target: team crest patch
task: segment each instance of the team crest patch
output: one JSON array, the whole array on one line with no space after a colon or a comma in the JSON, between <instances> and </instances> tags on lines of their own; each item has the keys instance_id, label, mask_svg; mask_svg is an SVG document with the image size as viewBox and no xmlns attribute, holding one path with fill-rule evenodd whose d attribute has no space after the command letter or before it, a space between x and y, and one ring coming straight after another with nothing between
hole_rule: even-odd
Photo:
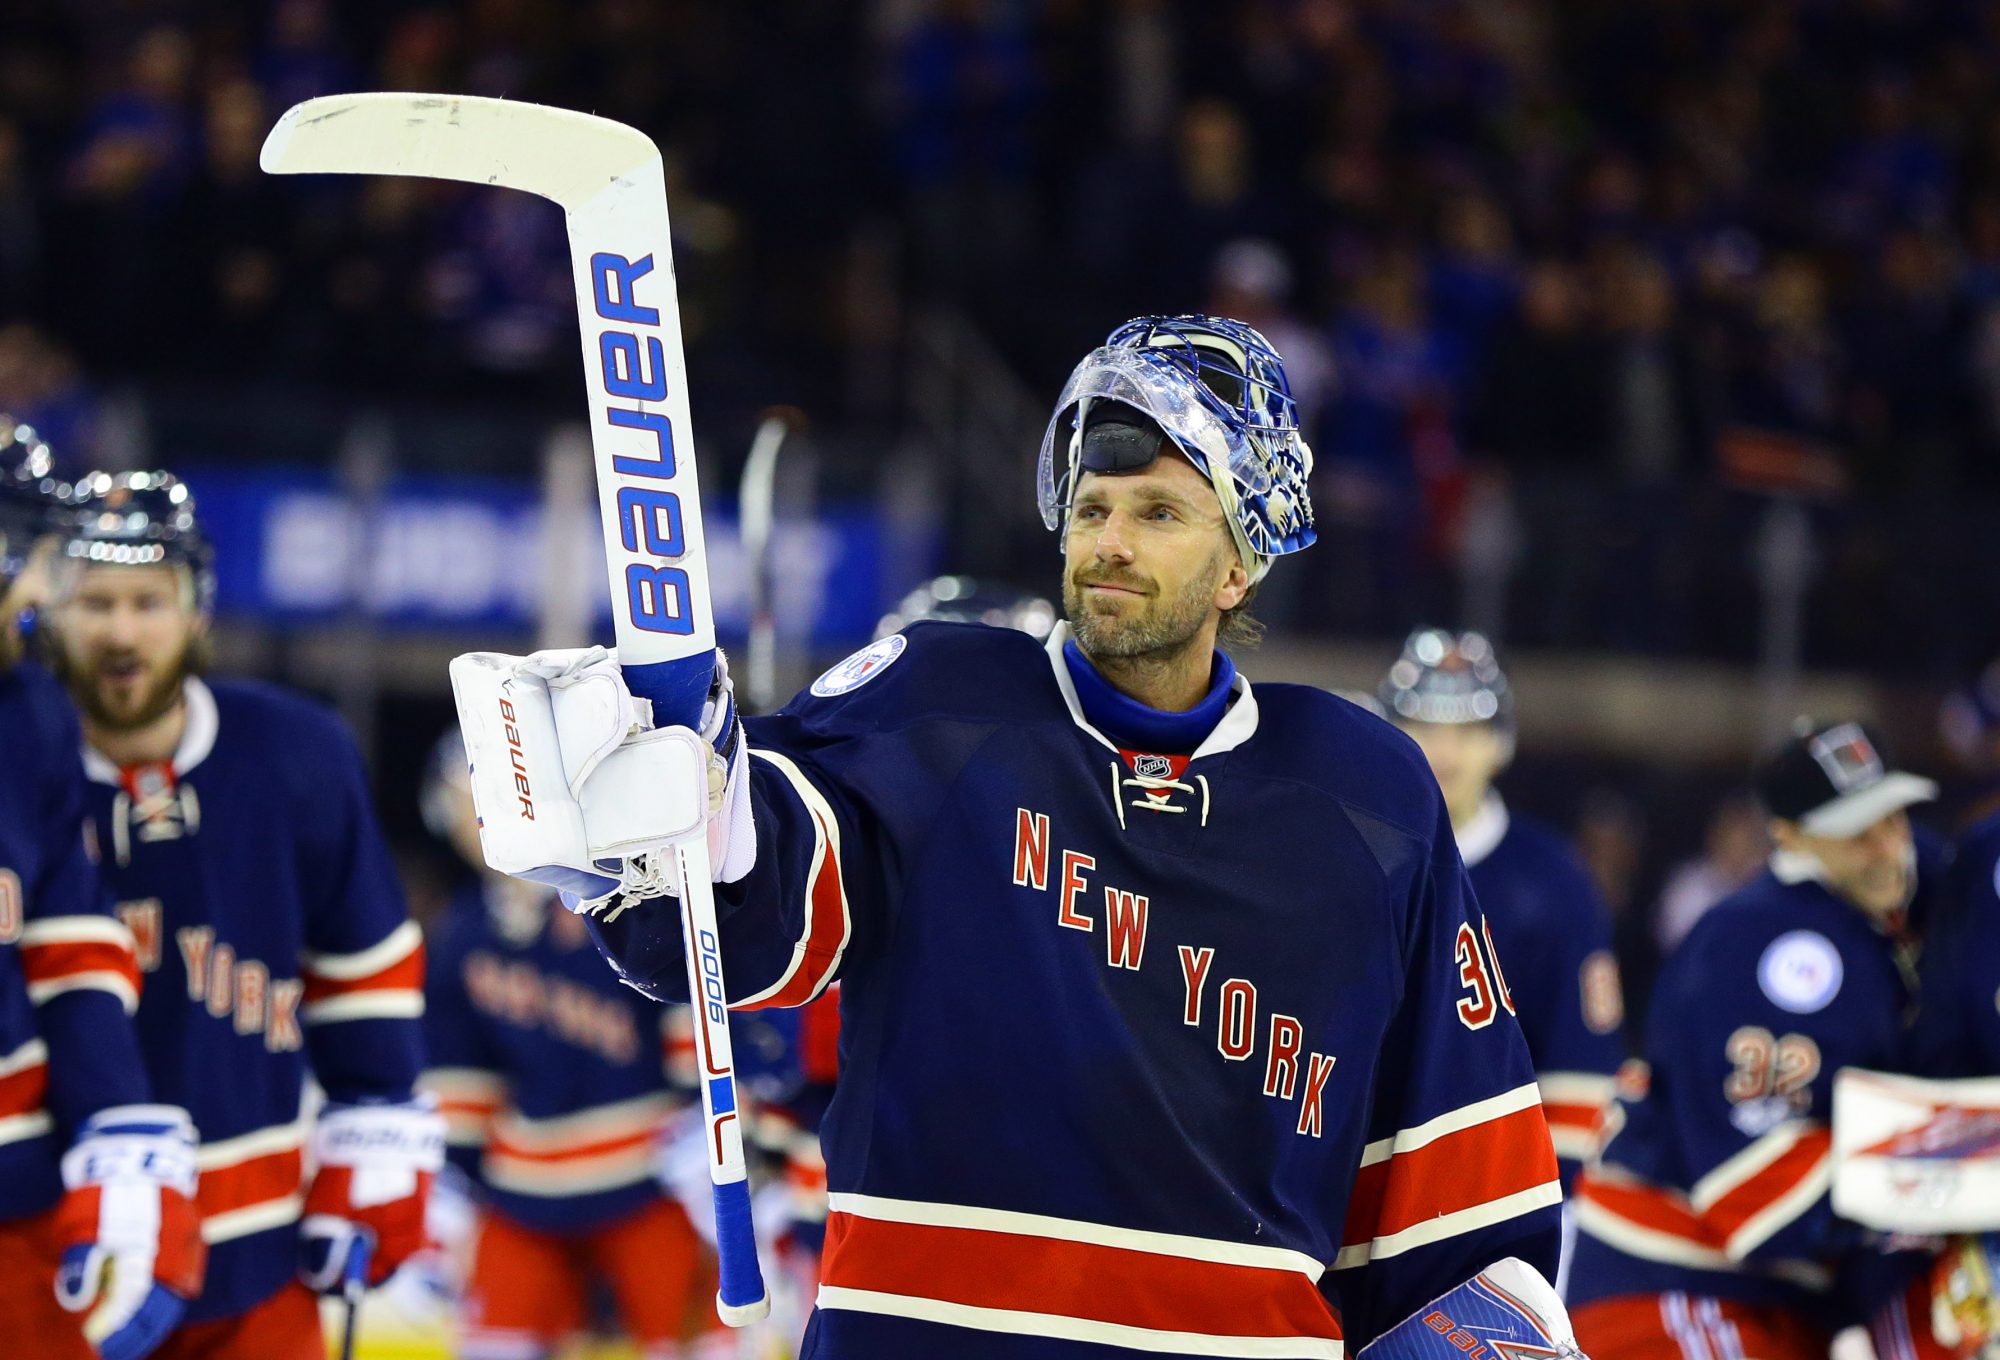
<instances>
[{"instance_id":1,"label":"team crest patch","mask_svg":"<svg viewBox=\"0 0 2000 1360\"><path fill-rule=\"evenodd\" d=\"M810 687L810 692L817 697L833 697L851 692L873 679L892 664L907 647L907 638L899 633L875 641L832 666L815 680Z\"/></svg>"},{"instance_id":2,"label":"team crest patch","mask_svg":"<svg viewBox=\"0 0 2000 1360\"><path fill-rule=\"evenodd\" d=\"M1794 1014L1811 1014L1824 1008L1837 994L1843 981L1843 964L1837 948L1824 936L1808 929L1785 933L1768 946L1761 957L1758 969L1760 986L1771 1002Z\"/></svg>"}]
</instances>

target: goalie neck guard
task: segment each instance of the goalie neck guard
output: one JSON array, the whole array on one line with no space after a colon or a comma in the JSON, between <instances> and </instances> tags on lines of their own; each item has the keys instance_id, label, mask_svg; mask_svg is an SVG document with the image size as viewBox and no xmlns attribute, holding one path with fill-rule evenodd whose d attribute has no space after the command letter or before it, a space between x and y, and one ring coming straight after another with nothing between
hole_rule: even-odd
<instances>
[{"instance_id":1,"label":"goalie neck guard","mask_svg":"<svg viewBox=\"0 0 2000 1360\"><path fill-rule=\"evenodd\" d=\"M196 518L194 497L187 486L167 471L88 474L77 482L70 495L70 535L63 551L81 566L112 565L116 566L179 565L189 569L196 607L205 614L213 609L215 587L213 552Z\"/></svg>"},{"instance_id":2,"label":"goalie neck guard","mask_svg":"<svg viewBox=\"0 0 2000 1360\"><path fill-rule=\"evenodd\" d=\"M1119 327L1071 373L1041 442L1037 476L1038 501L1045 525L1053 531L1063 524L1083 471L1136 471L1157 457L1168 442L1206 476L1220 501L1240 555L1253 581L1261 579L1275 556L1300 550L1316 540L1308 484L1313 464L1280 357L1259 332L1244 323L1216 316L1142 316Z\"/></svg>"}]
</instances>

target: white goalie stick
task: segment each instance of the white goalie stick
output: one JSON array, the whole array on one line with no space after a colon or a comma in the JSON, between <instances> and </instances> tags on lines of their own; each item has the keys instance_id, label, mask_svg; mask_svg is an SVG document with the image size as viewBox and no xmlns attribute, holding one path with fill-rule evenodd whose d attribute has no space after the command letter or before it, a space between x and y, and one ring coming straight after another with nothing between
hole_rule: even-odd
<instances>
[{"instance_id":1,"label":"white goalie stick","mask_svg":"<svg viewBox=\"0 0 2000 1360\"><path fill-rule=\"evenodd\" d=\"M714 666L715 642L662 161L655 143L629 126L578 112L498 99L402 93L364 93L313 98L286 111L263 145L260 164L270 174L329 173L415 176L519 189L556 202L566 214L579 312L595 468L620 665L632 692L652 702L656 722L698 729ZM756 1254L706 842L699 835L677 847L686 955L720 1256L719 1315L735 1327L766 1316L768 1301Z\"/></svg>"}]
</instances>

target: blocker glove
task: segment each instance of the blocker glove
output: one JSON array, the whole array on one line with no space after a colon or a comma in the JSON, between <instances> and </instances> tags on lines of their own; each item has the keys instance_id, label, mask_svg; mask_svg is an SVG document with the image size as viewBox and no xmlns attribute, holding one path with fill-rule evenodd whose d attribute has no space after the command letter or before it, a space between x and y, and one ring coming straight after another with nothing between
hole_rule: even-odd
<instances>
[{"instance_id":1,"label":"blocker glove","mask_svg":"<svg viewBox=\"0 0 2000 1360\"><path fill-rule=\"evenodd\" d=\"M366 1261L365 1283L379 1285L425 1243L425 1213L431 1185L444 1162L445 1122L427 1099L391 1104L332 1104L323 1109L313 1132L312 1153L318 1168L308 1193L301 1228L301 1280L318 1293L340 1292L352 1254L360 1250Z\"/></svg>"},{"instance_id":2,"label":"blocker glove","mask_svg":"<svg viewBox=\"0 0 2000 1360\"><path fill-rule=\"evenodd\" d=\"M705 833L715 882L736 882L753 868L756 848L747 777L747 761L726 661L720 651L699 730L654 726L651 704L632 695L611 650L594 647L539 652L527 657L478 652L455 658L451 670L486 861L501 872L547 884L594 911L620 893L628 900L674 890L672 848Z\"/></svg>"},{"instance_id":3,"label":"blocker glove","mask_svg":"<svg viewBox=\"0 0 2000 1360\"><path fill-rule=\"evenodd\" d=\"M67 1310L84 1313L83 1334L106 1360L138 1360L159 1345L180 1321L188 1301L200 1293L207 1258L194 1201L197 1178L195 1130L185 1109L162 1105L132 1105L103 1109L85 1123L60 1164L66 1194L57 1211L57 1231L62 1247L56 1282L57 1300Z\"/></svg>"}]
</instances>

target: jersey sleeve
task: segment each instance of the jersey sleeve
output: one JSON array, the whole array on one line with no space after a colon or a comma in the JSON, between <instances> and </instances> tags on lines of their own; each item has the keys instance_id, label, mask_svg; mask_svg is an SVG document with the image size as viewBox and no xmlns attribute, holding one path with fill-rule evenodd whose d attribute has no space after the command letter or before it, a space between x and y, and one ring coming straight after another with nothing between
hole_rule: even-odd
<instances>
[{"instance_id":1,"label":"jersey sleeve","mask_svg":"<svg viewBox=\"0 0 2000 1360\"><path fill-rule=\"evenodd\" d=\"M896 725L898 689L918 658L857 693L828 698L803 693L777 715L744 720L757 851L753 870L737 883L716 885L715 898L731 1008L804 1005L826 992L847 962L876 948L888 929L897 828L920 827L929 805L925 790L930 779L949 778L968 753L949 747L919 750ZM662 897L590 919L593 937L624 979L658 1000L687 1000L678 901Z\"/></svg>"},{"instance_id":2,"label":"jersey sleeve","mask_svg":"<svg viewBox=\"0 0 2000 1360\"><path fill-rule=\"evenodd\" d=\"M1839 1022L1840 1008L1794 997L1786 1008L1774 1003L1759 980L1773 951L1797 951L1797 959L1770 961L1769 971L1818 969L1837 977L1840 963L1832 941L1810 931L1775 932L1754 918L1742 924L1715 922L1713 930L1698 928L1662 981L1654 1002L1655 1015L1675 1018L1653 1045L1651 1083L1668 1090L1672 1137L1703 1236L1736 1262L1812 1259L1838 1254L1859 1231L1833 1216L1828 1194L1832 1177L1830 1115L1832 1080L1840 1067L1865 1061L1857 1036Z\"/></svg>"},{"instance_id":3,"label":"jersey sleeve","mask_svg":"<svg viewBox=\"0 0 2000 1360\"><path fill-rule=\"evenodd\" d=\"M433 1097L446 1123L447 1157L475 1182L479 1181L482 1160L494 1120L507 1098L507 1081L504 1066L491 1043L484 1018L473 1002L465 977L470 933L461 921L448 921L434 947L427 950L423 1035L426 1064L418 1088Z\"/></svg>"},{"instance_id":4,"label":"jersey sleeve","mask_svg":"<svg viewBox=\"0 0 2000 1360\"><path fill-rule=\"evenodd\" d=\"M1565 852L1549 872L1546 911L1519 939L1503 934L1495 967L1510 971L1521 1005L1522 1021L1565 1187L1599 1148L1617 1071L1625 1055L1621 1039L1623 1001L1608 912L1587 872Z\"/></svg>"},{"instance_id":5,"label":"jersey sleeve","mask_svg":"<svg viewBox=\"0 0 2000 1360\"><path fill-rule=\"evenodd\" d=\"M1505 982L1493 965L1488 933L1440 808L1440 826L1411 904L1403 999L1386 1035L1371 1104L1368 1139L1352 1190L1341 1250L1331 1273L1349 1346L1355 1349L1500 1258L1516 1255L1554 1279L1558 1248L1558 1170L1531 1063Z\"/></svg>"},{"instance_id":6,"label":"jersey sleeve","mask_svg":"<svg viewBox=\"0 0 2000 1360\"><path fill-rule=\"evenodd\" d=\"M300 835L298 872L306 906L302 1017L314 1073L333 1100L401 1100L409 1097L421 1066L420 1020L423 1013L424 953L421 931L409 917L391 857L376 821L359 755L350 737L328 716L316 715L325 726L315 734L312 794Z\"/></svg>"},{"instance_id":7,"label":"jersey sleeve","mask_svg":"<svg viewBox=\"0 0 2000 1360\"><path fill-rule=\"evenodd\" d=\"M131 1019L138 1005L140 974L132 935L115 916L84 838L86 784L79 753L82 745L74 719L65 708L43 733L40 768L45 774L40 806L44 858L38 878L24 887L24 917L19 943L20 960L48 1063L47 1108L67 1132L102 1108L147 1101L149 1088Z\"/></svg>"}]
</instances>

